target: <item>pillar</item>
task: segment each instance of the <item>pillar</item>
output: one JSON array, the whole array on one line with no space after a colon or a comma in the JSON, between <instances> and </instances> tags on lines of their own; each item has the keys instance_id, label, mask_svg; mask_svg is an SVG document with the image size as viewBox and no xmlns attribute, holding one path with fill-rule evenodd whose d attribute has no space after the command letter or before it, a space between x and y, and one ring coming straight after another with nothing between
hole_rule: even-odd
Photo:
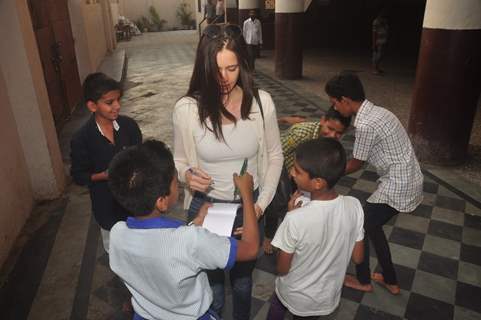
<instances>
[{"instance_id":1,"label":"pillar","mask_svg":"<svg viewBox=\"0 0 481 320\"><path fill-rule=\"evenodd\" d=\"M421 161L441 165L453 165L462 163L466 158L470 136L481 88L481 2L477 0L427 0L412 103L412 108L409 123L408 130L417 155Z\"/></svg>"},{"instance_id":2,"label":"pillar","mask_svg":"<svg viewBox=\"0 0 481 320\"><path fill-rule=\"evenodd\" d=\"M28 171L33 195L36 200L43 200L57 198L62 194L66 183L63 163L53 119L36 40L31 21L27 1L4 0L0 2L0 19L4 27L0 29L0 66L5 82L5 88L11 107L24 157Z\"/></svg>"},{"instance_id":3,"label":"pillar","mask_svg":"<svg viewBox=\"0 0 481 320\"><path fill-rule=\"evenodd\" d=\"M226 14L227 22L231 24L239 24L238 15L238 10L237 1L235 0L225 0L226 8Z\"/></svg>"},{"instance_id":4,"label":"pillar","mask_svg":"<svg viewBox=\"0 0 481 320\"><path fill-rule=\"evenodd\" d=\"M304 0L277 0L275 4L275 73L277 77L284 79L297 79L302 77L303 51L303 45L302 41L303 29L304 5Z\"/></svg>"},{"instance_id":5,"label":"pillar","mask_svg":"<svg viewBox=\"0 0 481 320\"><path fill-rule=\"evenodd\" d=\"M249 19L249 11L253 9L257 10L257 15L259 18L259 0L239 0L238 21L239 25L242 27L244 22L248 17Z\"/></svg>"}]
</instances>

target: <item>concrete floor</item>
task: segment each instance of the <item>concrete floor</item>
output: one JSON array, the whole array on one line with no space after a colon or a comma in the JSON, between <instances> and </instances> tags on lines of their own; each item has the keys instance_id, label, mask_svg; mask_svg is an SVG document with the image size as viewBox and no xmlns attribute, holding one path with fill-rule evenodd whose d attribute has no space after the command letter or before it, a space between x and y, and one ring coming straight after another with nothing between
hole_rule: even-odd
<instances>
[{"instance_id":1,"label":"concrete floor","mask_svg":"<svg viewBox=\"0 0 481 320\"><path fill-rule=\"evenodd\" d=\"M423 166L425 177L425 198L422 205L411 215L401 214L385 227L393 253L393 259L401 281L402 295L393 298L378 286L373 294L364 294L344 289L338 319L481 319L481 271L481 195L479 187L465 168L442 168ZM102 250L98 228L91 216L88 192L83 188L70 184L63 198L37 206L1 274L0 304L3 319L128 319L120 308L128 295L120 280L108 269L108 257ZM191 74L197 33L179 31L147 34L119 44L118 54L108 58L104 64L105 72L118 73L118 67L123 61L123 51L129 57L126 78L126 89L122 102L122 112L133 117L138 121L145 138L156 138L172 144L171 109L176 100L184 94ZM308 51L305 55L303 80L280 81L273 76L272 52L265 52L257 62L256 83L272 94L280 115L297 114L318 118L329 106L323 94L324 83L332 75L346 69L358 71L365 85L370 100L391 109L405 124L408 118L410 101L415 68L408 62L387 61L385 76L381 77L369 74L369 59L337 52ZM260 255L254 277L252 319L265 319L275 276L273 258ZM376 174L368 168L362 172L343 178L338 185L338 191L364 200L375 187ZM84 110L78 110L61 134L61 145L68 168L68 142L72 133L88 115ZM478 111L472 143L477 146L481 145L480 115ZM348 151L352 148L353 136L351 131L341 139ZM231 305L228 298L224 317L229 320ZM183 219L184 213L178 206L173 214ZM374 255L372 261L375 266L376 260Z\"/></svg>"}]
</instances>

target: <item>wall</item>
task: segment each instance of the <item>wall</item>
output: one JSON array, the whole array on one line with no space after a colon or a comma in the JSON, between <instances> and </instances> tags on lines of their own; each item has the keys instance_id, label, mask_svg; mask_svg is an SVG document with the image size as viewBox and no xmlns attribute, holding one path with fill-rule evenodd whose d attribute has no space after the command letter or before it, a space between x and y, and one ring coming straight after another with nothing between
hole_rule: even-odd
<instances>
[{"instance_id":1,"label":"wall","mask_svg":"<svg viewBox=\"0 0 481 320\"><path fill-rule=\"evenodd\" d=\"M148 10L151 5L155 7L161 19L167 20L163 28L170 29L175 27L177 28L181 27L180 23L176 15L176 11L182 0L134 0L136 1L128 0L119 0L119 12L132 21L136 20L143 15L150 19L150 15ZM185 2L189 4L192 15L192 19L196 19L197 5L197 0L185 0Z\"/></svg>"},{"instance_id":2,"label":"wall","mask_svg":"<svg viewBox=\"0 0 481 320\"><path fill-rule=\"evenodd\" d=\"M4 78L2 72L0 72L0 115L0 144L3 150L8 150L8 152L2 152L2 157L0 157L0 200L1 205L0 214L0 234L2 235L0 239L0 266L4 263L8 255L9 251L26 220L32 208L34 202L27 168L16 126L15 120L12 112L10 102L8 98Z\"/></svg>"},{"instance_id":3,"label":"wall","mask_svg":"<svg viewBox=\"0 0 481 320\"><path fill-rule=\"evenodd\" d=\"M26 160L33 192L36 199L52 199L58 197L63 191L65 184L65 177L63 169L63 165L45 83L37 45L26 1L22 0L1 0L0 5L0 20L3 26L0 30L1 47L0 54L0 63L6 83L7 92L17 127L23 152Z\"/></svg>"},{"instance_id":4,"label":"wall","mask_svg":"<svg viewBox=\"0 0 481 320\"><path fill-rule=\"evenodd\" d=\"M87 35L87 43L89 54L90 61L90 65L92 70L96 70L107 52L107 46L105 38L104 24L102 16L102 11L100 3L96 3L92 4L82 4L82 10L84 19L84 23L85 31Z\"/></svg>"},{"instance_id":5,"label":"wall","mask_svg":"<svg viewBox=\"0 0 481 320\"><path fill-rule=\"evenodd\" d=\"M59 197L64 190L65 184L64 169L44 79L43 71L26 0L1 0L0 5L0 36L1 40L0 45L0 145L8 152L3 152L0 158L0 244L0 264L4 261L11 247L29 215L35 200L46 200Z\"/></svg>"},{"instance_id":6,"label":"wall","mask_svg":"<svg viewBox=\"0 0 481 320\"><path fill-rule=\"evenodd\" d=\"M74 42L78 68L81 83L90 72L96 71L91 61L89 49L88 39L86 31L84 15L83 14L83 7L85 4L85 0L69 0L68 2L69 12Z\"/></svg>"},{"instance_id":7,"label":"wall","mask_svg":"<svg viewBox=\"0 0 481 320\"><path fill-rule=\"evenodd\" d=\"M120 9L119 4L120 3L116 2L117 3L111 2L110 7L111 5L112 21L113 25L115 25L118 21L119 16L123 14L120 13Z\"/></svg>"}]
</instances>

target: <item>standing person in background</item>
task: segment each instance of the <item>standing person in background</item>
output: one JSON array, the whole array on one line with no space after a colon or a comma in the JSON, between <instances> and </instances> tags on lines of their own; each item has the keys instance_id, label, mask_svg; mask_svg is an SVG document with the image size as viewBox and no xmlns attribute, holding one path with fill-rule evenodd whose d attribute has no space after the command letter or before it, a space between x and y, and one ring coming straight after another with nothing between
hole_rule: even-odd
<instances>
[{"instance_id":1,"label":"standing person in background","mask_svg":"<svg viewBox=\"0 0 481 320\"><path fill-rule=\"evenodd\" d=\"M174 158L180 181L186 185L184 206L188 210L189 220L195 217L204 202L221 203L239 203L232 180L233 173L239 173L244 162L247 158L247 172L253 176L255 209L257 218L261 221L264 211L274 197L283 163L283 158L275 106L270 94L254 87L253 76L248 66L246 45L239 26L233 25L220 25L214 24L205 28L198 45L193 72L187 94L176 103L173 114L174 140ZM237 263L230 271L230 282L232 287L233 319L246 320L250 318L252 283L252 275L256 260ZM214 297L212 307L216 313L222 314L225 297L224 288L225 276L224 271L219 269L208 273ZM242 226L242 209L239 209L234 224L234 230ZM260 233L263 234L262 222Z\"/></svg>"},{"instance_id":2,"label":"standing person in background","mask_svg":"<svg viewBox=\"0 0 481 320\"><path fill-rule=\"evenodd\" d=\"M389 27L386 12L383 10L377 17L373 22L372 29L372 65L374 74L380 75L384 72L380 69L379 65L385 54L385 47L388 39Z\"/></svg>"},{"instance_id":3,"label":"standing person in background","mask_svg":"<svg viewBox=\"0 0 481 320\"><path fill-rule=\"evenodd\" d=\"M217 0L216 7L216 23L224 23L225 17L225 4L224 0Z\"/></svg>"},{"instance_id":4,"label":"standing person in background","mask_svg":"<svg viewBox=\"0 0 481 320\"><path fill-rule=\"evenodd\" d=\"M255 60L259 55L260 50L263 42L262 39L262 28L261 23L259 19L257 19L256 10L250 10L248 19L244 21L243 26L243 33L247 46L248 53L249 59L249 65L252 70L255 70Z\"/></svg>"}]
</instances>

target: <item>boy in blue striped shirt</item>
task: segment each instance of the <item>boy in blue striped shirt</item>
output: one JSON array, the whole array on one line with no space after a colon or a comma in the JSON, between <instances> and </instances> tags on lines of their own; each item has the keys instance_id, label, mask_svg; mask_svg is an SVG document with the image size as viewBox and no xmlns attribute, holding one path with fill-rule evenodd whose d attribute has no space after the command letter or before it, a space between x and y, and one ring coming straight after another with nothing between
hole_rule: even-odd
<instances>
[{"instance_id":1,"label":"boy in blue striped shirt","mask_svg":"<svg viewBox=\"0 0 481 320\"><path fill-rule=\"evenodd\" d=\"M240 176L234 175L234 183L239 188L244 208L244 229L241 240L216 235L201 227L208 210L209 204L204 205L191 225L185 226L182 222L166 217L169 210L177 202L178 194L177 176L172 154L161 141L147 141L141 145L124 150L114 158L109 168L109 185L114 196L122 205L133 214L124 222L119 222L111 229L110 254L110 267L125 283L132 295L132 303L135 313L134 319L217 319L217 315L209 309L212 302L212 293L205 270L220 268L231 268L236 261L252 260L256 257L259 245L258 231L254 208L252 190L253 186L252 177L248 174Z\"/></svg>"}]
</instances>

